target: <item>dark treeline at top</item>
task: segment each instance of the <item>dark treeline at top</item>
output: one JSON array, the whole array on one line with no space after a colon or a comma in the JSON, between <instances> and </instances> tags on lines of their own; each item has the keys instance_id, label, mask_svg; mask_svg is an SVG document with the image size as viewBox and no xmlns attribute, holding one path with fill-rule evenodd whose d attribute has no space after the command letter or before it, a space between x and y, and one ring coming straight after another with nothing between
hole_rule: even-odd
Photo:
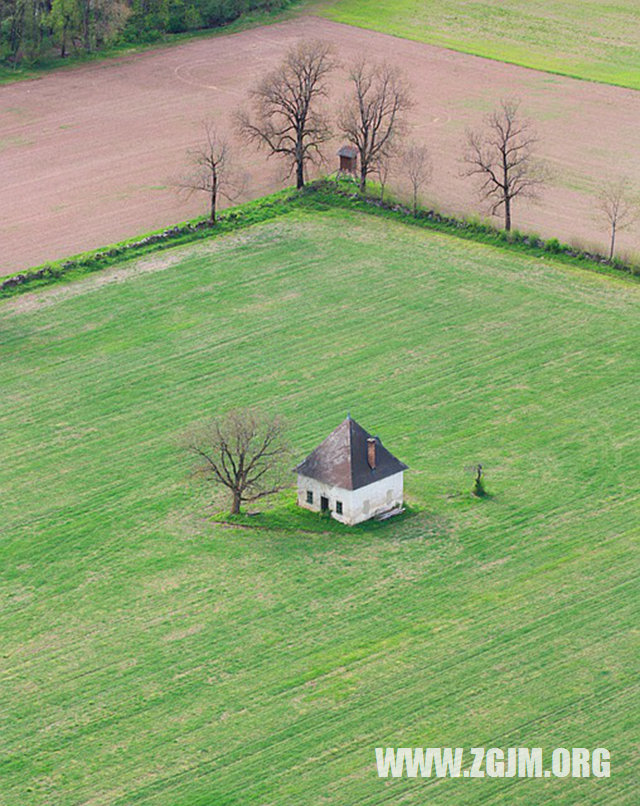
<instances>
[{"instance_id":1,"label":"dark treeline at top","mask_svg":"<svg viewBox=\"0 0 640 806\"><path fill-rule=\"evenodd\" d=\"M36 63L40 59L56 54L61 57L96 52L114 44L151 42L166 33L176 33L217 27L229 23L247 11L255 10L272 11L288 6L291 0L0 0L0 60L6 64Z\"/></svg>"}]
</instances>

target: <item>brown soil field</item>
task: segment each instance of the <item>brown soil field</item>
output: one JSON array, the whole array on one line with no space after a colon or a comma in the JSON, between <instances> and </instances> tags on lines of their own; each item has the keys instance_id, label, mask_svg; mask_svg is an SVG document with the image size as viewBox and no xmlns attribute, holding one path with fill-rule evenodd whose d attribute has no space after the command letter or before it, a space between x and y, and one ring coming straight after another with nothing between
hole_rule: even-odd
<instances>
[{"instance_id":1,"label":"brown soil field","mask_svg":"<svg viewBox=\"0 0 640 806\"><path fill-rule=\"evenodd\" d=\"M53 73L45 77L0 87L0 151L5 179L0 188L0 273L7 273L169 225L207 211L205 198L180 199L171 183L184 167L186 150L197 144L199 123L208 115L226 125L233 110L244 103L249 86L280 59L284 49L299 37L318 37L332 41L343 62L363 52L395 62L409 74L417 103L412 116L413 138L429 145L434 163L433 179L423 198L444 212L467 215L484 213L470 181L462 177L460 160L466 127L476 126L501 97L517 95L540 133L539 154L547 159L554 174L539 204L523 203L515 207L514 226L582 245L605 247L606 233L596 222L594 195L602 179L624 173L640 188L640 151L636 145L640 122L640 92L555 76L310 17L301 17L291 21ZM287 184L279 164L239 145L237 156L250 175L249 195L258 196ZM620 250L640 252L640 224L620 235ZM344 71L335 78L335 107L346 87ZM334 146L328 149L328 171L335 168Z\"/></svg>"}]
</instances>

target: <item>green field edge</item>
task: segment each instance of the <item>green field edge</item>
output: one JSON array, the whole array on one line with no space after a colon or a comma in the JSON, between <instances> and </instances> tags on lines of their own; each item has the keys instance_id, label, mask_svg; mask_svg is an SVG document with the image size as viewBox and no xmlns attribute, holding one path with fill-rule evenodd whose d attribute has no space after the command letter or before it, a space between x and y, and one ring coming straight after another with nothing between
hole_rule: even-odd
<instances>
[{"instance_id":1,"label":"green field edge","mask_svg":"<svg viewBox=\"0 0 640 806\"><path fill-rule=\"evenodd\" d=\"M548 74L596 84L601 84L640 91L640 74L635 81L626 81L622 79L614 79L592 75L574 73L567 69L553 68L544 64L544 57L540 56L540 61L534 58L530 61L525 58L521 60L505 57L490 50L484 51L472 45L466 46L457 46L455 41L446 37L434 36L417 37L408 33L397 33L381 28L372 27L352 20L348 21L339 16L317 10L313 14L320 18L327 19L339 24L384 34L396 38L428 45L439 49L518 67Z\"/></svg>"},{"instance_id":2,"label":"green field edge","mask_svg":"<svg viewBox=\"0 0 640 806\"><path fill-rule=\"evenodd\" d=\"M362 194L350 180L320 179L310 183L300 191L291 188L227 209L214 224L202 217L160 230L23 271L6 275L0 283L0 299L75 279L150 253L228 234L299 210L316 211L331 209L344 209L391 219L413 226L483 243L506 250L518 252L610 276L636 281L640 280L640 265L630 264L614 259L611 263L602 255L578 251L554 238L544 240L535 235L517 231L508 232L475 220L443 216L436 211L419 208L415 214L408 208L394 201L382 201L367 193Z\"/></svg>"},{"instance_id":3,"label":"green field edge","mask_svg":"<svg viewBox=\"0 0 640 806\"><path fill-rule=\"evenodd\" d=\"M52 73L62 72L103 61L115 60L153 51L159 51L192 41L239 33L252 28L268 26L287 20L297 13L297 0L291 0L289 7L272 11L258 11L245 13L235 20L227 24L216 27L172 34L164 33L152 41L135 43L120 43L94 53L73 55L63 59L52 56L44 58L33 64L23 67L11 67L5 64L0 64L0 86L7 85L21 81L36 80Z\"/></svg>"}]
</instances>

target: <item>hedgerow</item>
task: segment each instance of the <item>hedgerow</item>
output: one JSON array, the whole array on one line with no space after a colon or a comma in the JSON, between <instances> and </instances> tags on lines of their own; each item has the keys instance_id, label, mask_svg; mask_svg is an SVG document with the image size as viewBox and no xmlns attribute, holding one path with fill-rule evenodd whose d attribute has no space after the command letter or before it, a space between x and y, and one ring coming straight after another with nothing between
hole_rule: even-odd
<instances>
[{"instance_id":1,"label":"hedgerow","mask_svg":"<svg viewBox=\"0 0 640 806\"><path fill-rule=\"evenodd\" d=\"M319 210L337 208L357 210L367 214L393 218L405 223L544 258L553 255L553 259L598 272L637 279L640 275L640 266L617 259L610 261L600 254L578 250L553 238L546 241L535 234L525 234L518 231L506 232L479 221L446 216L434 210L419 209L415 215L411 209L396 201L384 201L356 190L352 182L322 179L308 184L302 191L290 189L228 209L221 214L215 224L204 218L195 219L169 228L78 255L68 259L52 262L26 271L8 275L0 284L0 298L88 274L147 253L185 244L205 238L216 237L299 210Z\"/></svg>"}]
</instances>

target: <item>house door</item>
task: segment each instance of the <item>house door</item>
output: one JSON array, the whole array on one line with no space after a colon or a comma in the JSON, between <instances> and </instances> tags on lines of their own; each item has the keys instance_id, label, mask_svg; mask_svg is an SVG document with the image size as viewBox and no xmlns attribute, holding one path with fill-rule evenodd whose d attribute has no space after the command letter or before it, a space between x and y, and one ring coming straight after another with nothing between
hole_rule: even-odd
<instances>
[{"instance_id":1,"label":"house door","mask_svg":"<svg viewBox=\"0 0 640 806\"><path fill-rule=\"evenodd\" d=\"M327 511L329 508L329 499L322 495L320 499L321 511Z\"/></svg>"}]
</instances>

